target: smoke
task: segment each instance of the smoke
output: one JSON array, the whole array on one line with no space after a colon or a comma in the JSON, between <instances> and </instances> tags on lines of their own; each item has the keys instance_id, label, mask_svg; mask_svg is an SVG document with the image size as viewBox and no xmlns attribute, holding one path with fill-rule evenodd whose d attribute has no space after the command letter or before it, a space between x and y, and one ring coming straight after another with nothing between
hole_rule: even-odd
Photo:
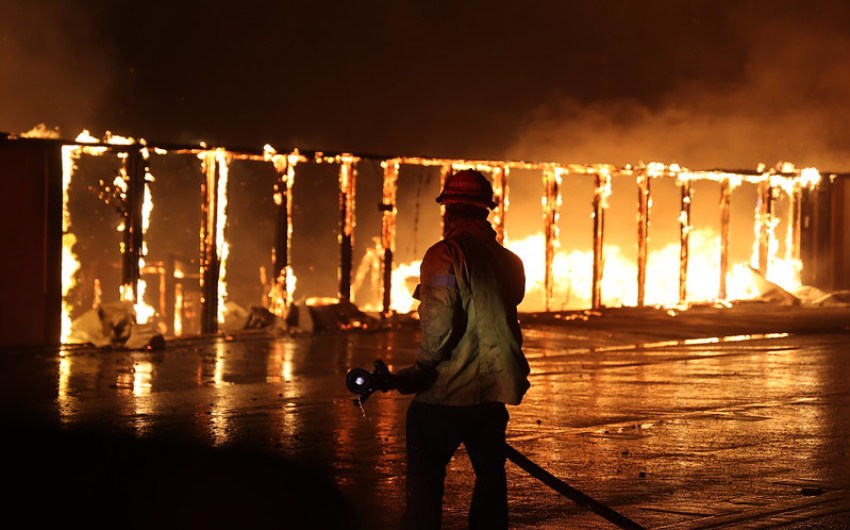
<instances>
[{"instance_id":1,"label":"smoke","mask_svg":"<svg viewBox=\"0 0 850 530\"><path fill-rule=\"evenodd\" d=\"M82 9L74 9L67 3L52 1L4 2L0 5L0 69L3 73L3 81L0 85L0 131L14 133L25 132L40 124L45 124L49 130L58 129L63 137L73 137L89 124L97 110L97 104L108 88L108 67L110 63L108 53L92 38L94 19Z\"/></svg>"},{"instance_id":2,"label":"smoke","mask_svg":"<svg viewBox=\"0 0 850 530\"><path fill-rule=\"evenodd\" d=\"M811 5L808 12L818 12L817 19L792 4L776 3L779 13L768 19L747 2L728 16L729 41L740 40L739 57L725 57L730 62L740 62L740 72L724 79L701 78L698 70L689 78L677 82L656 97L585 102L569 95L551 98L527 116L518 140L509 151L507 158L561 161L586 164L599 163L624 164L655 161L677 163L691 169L755 169L760 162L772 166L784 160L801 167L813 166L825 171L845 171L850 169L850 72L846 66L850 48L845 9L819 10ZM671 80L676 78L676 72L670 72Z\"/></svg>"}]
</instances>

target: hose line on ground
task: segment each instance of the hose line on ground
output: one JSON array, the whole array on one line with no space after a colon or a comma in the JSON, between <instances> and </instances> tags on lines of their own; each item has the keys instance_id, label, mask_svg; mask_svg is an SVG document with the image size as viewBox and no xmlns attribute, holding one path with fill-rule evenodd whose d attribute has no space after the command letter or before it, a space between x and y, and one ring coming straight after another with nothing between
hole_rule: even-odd
<instances>
[{"instance_id":1,"label":"hose line on ground","mask_svg":"<svg viewBox=\"0 0 850 530\"><path fill-rule=\"evenodd\" d=\"M627 530L645 530L645 528L618 512L570 486L527 458L509 444L506 444L506 455L509 460L538 480L574 502L611 522L621 528Z\"/></svg>"}]
</instances>

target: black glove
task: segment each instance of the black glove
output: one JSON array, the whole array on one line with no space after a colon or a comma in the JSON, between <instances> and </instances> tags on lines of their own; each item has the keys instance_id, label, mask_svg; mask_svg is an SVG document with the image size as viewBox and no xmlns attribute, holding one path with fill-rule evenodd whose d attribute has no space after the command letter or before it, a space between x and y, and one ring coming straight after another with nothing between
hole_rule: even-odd
<instances>
[{"instance_id":1,"label":"black glove","mask_svg":"<svg viewBox=\"0 0 850 530\"><path fill-rule=\"evenodd\" d=\"M388 366L380 358L374 362L375 369L372 373L372 385L375 390L380 390L384 393L397 387L396 377L389 370Z\"/></svg>"},{"instance_id":2,"label":"black glove","mask_svg":"<svg viewBox=\"0 0 850 530\"><path fill-rule=\"evenodd\" d=\"M346 383L350 392L357 394L359 398L353 401L357 405L361 405L373 393L378 390L385 392L395 389L402 394L410 394L424 391L432 385L437 377L436 365L429 366L418 363L410 367L401 370L395 375L390 372L388 366L379 359L374 362L375 369L372 373L360 368L356 368L349 371L346 377Z\"/></svg>"},{"instance_id":3,"label":"black glove","mask_svg":"<svg viewBox=\"0 0 850 530\"><path fill-rule=\"evenodd\" d=\"M371 372L361 368L355 368L349 371L346 377L346 384L350 392L357 394L359 398L355 400L355 404L361 404L366 401L371 394L377 390L385 392L391 389L395 388L395 379L384 362L380 359L375 361L375 370Z\"/></svg>"}]
</instances>

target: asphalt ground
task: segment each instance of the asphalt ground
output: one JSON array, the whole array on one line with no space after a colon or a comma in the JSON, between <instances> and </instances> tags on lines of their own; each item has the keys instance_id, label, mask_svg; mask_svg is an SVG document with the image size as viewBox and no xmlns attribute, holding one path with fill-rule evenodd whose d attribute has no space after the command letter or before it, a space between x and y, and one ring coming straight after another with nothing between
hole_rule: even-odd
<instances>
[{"instance_id":1,"label":"asphalt ground","mask_svg":"<svg viewBox=\"0 0 850 530\"><path fill-rule=\"evenodd\" d=\"M345 374L353 367L369 368L378 357L395 369L413 362L418 334L414 323L401 318L386 329L283 334L258 331L169 341L161 351L84 348L4 351L0 357L0 407L4 445L7 518L32 526L84 524L96 528L395 528L403 506L404 476L404 415L410 396L377 392L358 408L345 386ZM744 528L850 529L850 415L850 308L803 309L755 305L730 309L698 308L683 312L635 309L521 316L526 349L532 368L532 387L521 405L509 409L508 443L552 475L646 529ZM618 528L614 524L570 500L508 462L512 529ZM448 469L444 510L444 528L464 528L474 475L462 447Z\"/></svg>"}]
</instances>

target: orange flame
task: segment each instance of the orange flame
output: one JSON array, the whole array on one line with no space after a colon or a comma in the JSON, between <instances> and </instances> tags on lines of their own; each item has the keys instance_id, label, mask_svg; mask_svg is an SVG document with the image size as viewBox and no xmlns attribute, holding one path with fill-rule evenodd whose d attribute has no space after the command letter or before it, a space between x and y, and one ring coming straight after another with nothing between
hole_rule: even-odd
<instances>
[{"instance_id":1,"label":"orange flame","mask_svg":"<svg viewBox=\"0 0 850 530\"><path fill-rule=\"evenodd\" d=\"M799 220L793 218L793 208L789 208L783 254L776 232L781 220L775 213L766 217L757 215L754 224L756 239L750 261L731 264L726 275L727 290L725 300L719 299L721 236L711 229L686 226L688 253L685 303L724 303L729 300L747 300L763 295L763 281L754 270L758 261L760 223L765 223L769 240L765 279L792 293L802 287L801 277L802 263L799 257ZM586 309L591 307L594 256L592 250L563 250L557 240L557 230L547 238L542 230L523 239L513 240L506 236L504 244L522 258L526 271L526 297L520 307L521 311L546 311L546 264L547 244L551 254L552 292L547 295L554 301L550 310ZM754 177L723 173L690 173L677 166L647 165L647 174L658 176L663 174L686 180L708 179L728 181L730 189L736 188L745 180L756 183L766 180L779 193L784 192L793 204L802 188L811 189L821 181L817 169L807 168L797 173L794 166L786 163L777 166L784 174L770 172ZM682 245L678 242L647 253L645 305L672 308L679 306L679 276ZM605 243L603 250L604 262L601 281L602 305L608 307L633 306L637 304L637 264L624 255L623 248ZM392 308L402 311L413 309L414 302L404 284L418 275L418 262L397 265L393 274ZM544 210L557 219L557 197L546 196L541 199ZM596 190L605 206L611 193L610 180L604 179L601 187Z\"/></svg>"}]
</instances>

